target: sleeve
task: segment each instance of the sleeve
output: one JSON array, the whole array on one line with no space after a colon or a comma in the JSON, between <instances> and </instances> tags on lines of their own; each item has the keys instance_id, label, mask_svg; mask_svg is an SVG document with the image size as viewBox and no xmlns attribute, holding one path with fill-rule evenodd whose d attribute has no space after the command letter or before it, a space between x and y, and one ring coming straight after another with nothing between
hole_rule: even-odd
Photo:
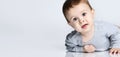
<instances>
[{"instance_id":1,"label":"sleeve","mask_svg":"<svg viewBox=\"0 0 120 57\"><path fill-rule=\"evenodd\" d=\"M110 40L111 45L110 48L120 48L120 28L116 27L118 26L112 25L111 28L113 29L109 30L111 32L108 33Z\"/></svg>"},{"instance_id":2,"label":"sleeve","mask_svg":"<svg viewBox=\"0 0 120 57\"><path fill-rule=\"evenodd\" d=\"M72 36L75 34L73 33L71 33L67 35L65 42L66 49L71 52L83 52L83 47L79 45L78 46L77 40L73 39L72 40Z\"/></svg>"}]
</instances>

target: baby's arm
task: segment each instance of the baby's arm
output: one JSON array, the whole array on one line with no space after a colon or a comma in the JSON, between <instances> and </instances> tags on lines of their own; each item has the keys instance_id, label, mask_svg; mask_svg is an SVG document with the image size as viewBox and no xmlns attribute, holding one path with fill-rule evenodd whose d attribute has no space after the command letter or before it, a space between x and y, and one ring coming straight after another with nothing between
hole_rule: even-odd
<instances>
[{"instance_id":1,"label":"baby's arm","mask_svg":"<svg viewBox=\"0 0 120 57\"><path fill-rule=\"evenodd\" d=\"M120 54L120 33L118 34L117 34L111 37L111 46L110 53L113 54Z\"/></svg>"},{"instance_id":2,"label":"baby's arm","mask_svg":"<svg viewBox=\"0 0 120 57\"><path fill-rule=\"evenodd\" d=\"M85 52L83 50L83 46L80 46L78 45L70 39L66 39L65 44L67 50L71 52Z\"/></svg>"},{"instance_id":3,"label":"baby's arm","mask_svg":"<svg viewBox=\"0 0 120 57\"><path fill-rule=\"evenodd\" d=\"M69 51L74 52L94 52L95 51L95 47L93 45L89 44L90 45L86 45L82 46L84 45L79 45L78 40L77 39L72 36L74 36L76 32L75 31L71 32L71 33L67 35L65 42L66 49Z\"/></svg>"},{"instance_id":4,"label":"baby's arm","mask_svg":"<svg viewBox=\"0 0 120 57\"><path fill-rule=\"evenodd\" d=\"M115 54L119 53L120 55L120 29L118 27L114 26L113 25L112 30L110 34L111 45L110 49L111 47L110 52L111 54Z\"/></svg>"},{"instance_id":5,"label":"baby's arm","mask_svg":"<svg viewBox=\"0 0 120 57\"><path fill-rule=\"evenodd\" d=\"M72 40L66 40L66 44L65 44L67 48L68 51L75 52L89 52L90 53L95 51L95 47L92 45L86 45L82 46L76 45L75 44Z\"/></svg>"},{"instance_id":6,"label":"baby's arm","mask_svg":"<svg viewBox=\"0 0 120 57\"><path fill-rule=\"evenodd\" d=\"M76 33L76 31L73 31L67 35L65 42L66 49L71 52L83 52L83 46L78 45L78 41L77 43L78 40L77 39L73 37Z\"/></svg>"}]
</instances>

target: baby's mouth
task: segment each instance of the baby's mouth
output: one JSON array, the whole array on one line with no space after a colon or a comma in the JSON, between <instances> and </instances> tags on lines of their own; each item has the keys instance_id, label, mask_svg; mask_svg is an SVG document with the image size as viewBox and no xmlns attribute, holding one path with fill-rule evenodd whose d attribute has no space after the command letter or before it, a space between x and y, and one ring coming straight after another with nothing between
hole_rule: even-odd
<instances>
[{"instance_id":1,"label":"baby's mouth","mask_svg":"<svg viewBox=\"0 0 120 57\"><path fill-rule=\"evenodd\" d=\"M87 27L88 24L85 24L80 27L83 28L83 29Z\"/></svg>"}]
</instances>

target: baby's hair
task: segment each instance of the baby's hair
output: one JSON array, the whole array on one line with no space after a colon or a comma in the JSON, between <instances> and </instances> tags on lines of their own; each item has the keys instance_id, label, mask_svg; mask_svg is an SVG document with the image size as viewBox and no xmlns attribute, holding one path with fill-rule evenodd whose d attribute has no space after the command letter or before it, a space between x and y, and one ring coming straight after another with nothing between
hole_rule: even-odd
<instances>
[{"instance_id":1,"label":"baby's hair","mask_svg":"<svg viewBox=\"0 0 120 57\"><path fill-rule=\"evenodd\" d=\"M86 3L90 8L92 11L92 8L88 0L66 0L63 5L63 6L62 10L65 17L67 21L68 22L69 22L66 17L66 15L70 8L74 7L74 6L79 4L80 3Z\"/></svg>"}]
</instances>

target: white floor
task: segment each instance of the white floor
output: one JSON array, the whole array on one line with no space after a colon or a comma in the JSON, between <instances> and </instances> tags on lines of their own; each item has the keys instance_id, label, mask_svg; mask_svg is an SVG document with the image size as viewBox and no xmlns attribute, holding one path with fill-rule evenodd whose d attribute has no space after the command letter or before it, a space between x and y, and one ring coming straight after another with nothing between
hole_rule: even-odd
<instances>
[{"instance_id":1,"label":"white floor","mask_svg":"<svg viewBox=\"0 0 120 57\"><path fill-rule=\"evenodd\" d=\"M89 53L79 53L67 52L65 57L120 57L120 55L113 55L108 53L110 52L106 51L105 52L101 52Z\"/></svg>"},{"instance_id":2,"label":"white floor","mask_svg":"<svg viewBox=\"0 0 120 57\"><path fill-rule=\"evenodd\" d=\"M54 39L56 40L49 40L36 38L36 37L33 39L29 37L29 39L26 37L4 37L0 38L0 57L117 57L115 56L120 57L116 55L111 55L106 51L107 52L103 52L87 53L78 53L66 52L65 48L64 43L63 41L58 39L59 40Z\"/></svg>"},{"instance_id":3,"label":"white floor","mask_svg":"<svg viewBox=\"0 0 120 57\"><path fill-rule=\"evenodd\" d=\"M60 41L54 40L38 39L40 38L37 39L36 37L32 39L29 37L30 38L20 37L0 37L0 57L65 57L66 52L64 47L64 43L61 42L60 44Z\"/></svg>"}]
</instances>

